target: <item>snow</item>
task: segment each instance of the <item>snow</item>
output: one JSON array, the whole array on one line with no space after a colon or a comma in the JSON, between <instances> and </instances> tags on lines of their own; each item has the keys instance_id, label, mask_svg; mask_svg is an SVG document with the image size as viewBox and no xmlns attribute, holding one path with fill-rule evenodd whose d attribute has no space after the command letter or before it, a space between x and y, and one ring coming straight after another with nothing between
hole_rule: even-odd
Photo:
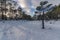
<instances>
[{"instance_id":1,"label":"snow","mask_svg":"<svg viewBox=\"0 0 60 40\"><path fill-rule=\"evenodd\" d=\"M60 21L53 21L55 20L49 21L45 21L45 29L41 29L42 25L41 21L28 21L24 20L26 21L21 20L15 21L16 20L12 20L10 21L0 21L0 40L60 40Z\"/></svg>"}]
</instances>

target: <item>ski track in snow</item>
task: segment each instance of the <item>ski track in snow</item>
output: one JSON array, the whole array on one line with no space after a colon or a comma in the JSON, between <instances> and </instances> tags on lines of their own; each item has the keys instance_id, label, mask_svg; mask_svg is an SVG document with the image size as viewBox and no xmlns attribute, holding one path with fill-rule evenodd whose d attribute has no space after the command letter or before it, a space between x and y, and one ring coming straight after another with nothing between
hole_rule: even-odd
<instances>
[{"instance_id":1,"label":"ski track in snow","mask_svg":"<svg viewBox=\"0 0 60 40\"><path fill-rule=\"evenodd\" d=\"M0 40L60 40L60 21L45 21L45 29L41 29L42 26L41 21L25 21L19 20L21 21L5 21L3 24L3 21L0 21Z\"/></svg>"}]
</instances>

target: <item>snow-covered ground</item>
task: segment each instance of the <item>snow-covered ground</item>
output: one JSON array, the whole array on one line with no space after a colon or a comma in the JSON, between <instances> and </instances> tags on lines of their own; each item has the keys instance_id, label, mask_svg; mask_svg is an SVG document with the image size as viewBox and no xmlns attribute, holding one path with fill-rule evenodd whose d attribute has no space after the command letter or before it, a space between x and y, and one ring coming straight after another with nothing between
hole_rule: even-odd
<instances>
[{"instance_id":1,"label":"snow-covered ground","mask_svg":"<svg viewBox=\"0 0 60 40\"><path fill-rule=\"evenodd\" d=\"M0 40L60 40L60 21L45 21L45 29L41 29L42 26L41 21L25 21L19 20L21 21L4 21L6 22L0 21Z\"/></svg>"}]
</instances>

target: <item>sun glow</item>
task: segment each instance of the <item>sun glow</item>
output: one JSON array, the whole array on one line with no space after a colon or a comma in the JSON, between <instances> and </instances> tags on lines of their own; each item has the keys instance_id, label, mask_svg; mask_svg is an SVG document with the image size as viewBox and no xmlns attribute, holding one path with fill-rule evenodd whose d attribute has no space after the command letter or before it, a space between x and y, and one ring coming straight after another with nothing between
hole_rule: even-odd
<instances>
[{"instance_id":1,"label":"sun glow","mask_svg":"<svg viewBox=\"0 0 60 40\"><path fill-rule=\"evenodd\" d=\"M26 6L25 0L18 0L19 4L22 8L25 8Z\"/></svg>"},{"instance_id":2,"label":"sun glow","mask_svg":"<svg viewBox=\"0 0 60 40\"><path fill-rule=\"evenodd\" d=\"M25 8L24 4L21 4L19 5L23 8Z\"/></svg>"}]
</instances>

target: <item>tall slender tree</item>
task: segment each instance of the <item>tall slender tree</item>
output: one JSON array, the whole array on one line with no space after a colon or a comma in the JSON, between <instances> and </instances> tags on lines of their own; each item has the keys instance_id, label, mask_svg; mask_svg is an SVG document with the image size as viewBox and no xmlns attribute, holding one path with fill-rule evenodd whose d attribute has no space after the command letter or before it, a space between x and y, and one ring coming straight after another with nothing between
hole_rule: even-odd
<instances>
[{"instance_id":1,"label":"tall slender tree","mask_svg":"<svg viewBox=\"0 0 60 40\"><path fill-rule=\"evenodd\" d=\"M17 10L18 12L19 18L23 17L22 16L22 8L20 7L19 6Z\"/></svg>"},{"instance_id":2,"label":"tall slender tree","mask_svg":"<svg viewBox=\"0 0 60 40\"><path fill-rule=\"evenodd\" d=\"M43 12L42 17L42 29L46 28L44 26L44 11L52 5L53 4L50 4L46 5L48 2L49 1L41 1L40 4L40 6L37 6L36 10L41 11ZM45 8L44 4L45 5L47 6Z\"/></svg>"},{"instance_id":3,"label":"tall slender tree","mask_svg":"<svg viewBox=\"0 0 60 40\"><path fill-rule=\"evenodd\" d=\"M2 21L4 18L3 13L3 9L2 11L3 8L2 6L3 4L3 0L1 0L1 7L2 17Z\"/></svg>"},{"instance_id":4,"label":"tall slender tree","mask_svg":"<svg viewBox=\"0 0 60 40\"><path fill-rule=\"evenodd\" d=\"M3 0L5 5L4 12L5 10L5 13L6 14L6 2L8 0ZM4 15L4 19L6 20L6 16L7 15Z\"/></svg>"}]
</instances>

